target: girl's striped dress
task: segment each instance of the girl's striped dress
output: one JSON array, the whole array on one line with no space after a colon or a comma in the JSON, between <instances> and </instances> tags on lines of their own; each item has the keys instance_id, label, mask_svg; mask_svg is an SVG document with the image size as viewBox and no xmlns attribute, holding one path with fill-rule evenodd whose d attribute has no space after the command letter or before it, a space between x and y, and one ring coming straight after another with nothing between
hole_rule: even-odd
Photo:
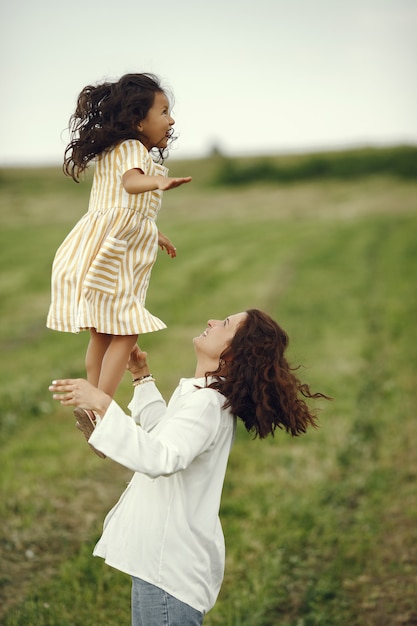
<instances>
[{"instance_id":1,"label":"girl's striped dress","mask_svg":"<svg viewBox=\"0 0 417 626\"><path fill-rule=\"evenodd\" d=\"M145 147L137 140L126 140L99 157L96 164L88 211L80 220L66 238L56 253L52 269L52 297L46 327L59 331L76 333L93 327L100 333L116 335L132 335L155 331L166 327L162 321L146 310L145 301L152 268L156 259L158 248L157 214L161 204L162 192L157 190L139 194L128 194L123 188L122 177L125 172L138 167L147 175L167 175L167 169L153 161Z\"/></svg>"}]
</instances>

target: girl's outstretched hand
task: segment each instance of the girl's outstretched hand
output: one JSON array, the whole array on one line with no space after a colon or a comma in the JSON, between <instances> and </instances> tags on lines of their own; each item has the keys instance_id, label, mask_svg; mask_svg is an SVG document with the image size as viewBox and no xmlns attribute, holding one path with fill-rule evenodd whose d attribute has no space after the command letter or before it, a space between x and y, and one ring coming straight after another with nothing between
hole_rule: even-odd
<instances>
[{"instance_id":1,"label":"girl's outstretched hand","mask_svg":"<svg viewBox=\"0 0 417 626\"><path fill-rule=\"evenodd\" d=\"M60 401L62 405L80 407L96 411L100 415L104 415L113 399L102 391L92 385L86 379L62 379L53 381L48 390L53 393L53 399Z\"/></svg>"},{"instance_id":2,"label":"girl's outstretched hand","mask_svg":"<svg viewBox=\"0 0 417 626\"><path fill-rule=\"evenodd\" d=\"M161 179L158 186L160 190L165 191L175 188L187 183L191 182L192 177L182 177L178 178L166 177L160 177Z\"/></svg>"},{"instance_id":3,"label":"girl's outstretched hand","mask_svg":"<svg viewBox=\"0 0 417 626\"><path fill-rule=\"evenodd\" d=\"M138 194L143 193L157 189L164 191L175 188L184 184L188 183L193 179L190 177L178 177L180 178L167 177L160 175L145 175L139 168L133 168L124 173L122 177L122 183L126 192L130 194Z\"/></svg>"},{"instance_id":4,"label":"girl's outstretched hand","mask_svg":"<svg viewBox=\"0 0 417 626\"><path fill-rule=\"evenodd\" d=\"M158 231L158 245L161 249L166 251L168 255L172 258L176 258L176 249L175 247L166 235L165 235L160 231Z\"/></svg>"}]
</instances>

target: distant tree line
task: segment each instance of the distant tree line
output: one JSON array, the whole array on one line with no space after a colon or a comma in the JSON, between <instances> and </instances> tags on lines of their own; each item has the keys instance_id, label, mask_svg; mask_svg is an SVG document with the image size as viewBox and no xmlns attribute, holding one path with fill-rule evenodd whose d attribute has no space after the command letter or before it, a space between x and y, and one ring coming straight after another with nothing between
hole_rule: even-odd
<instances>
[{"instance_id":1,"label":"distant tree line","mask_svg":"<svg viewBox=\"0 0 417 626\"><path fill-rule=\"evenodd\" d=\"M353 179L373 175L390 175L406 179L417 179L417 146L401 146L389 148L373 148L361 149L339 152L320 153L294 156L246 158L230 158L220 155L216 157L219 161L213 183L220 185L241 185L256 182L287 183L299 181L325 179Z\"/></svg>"}]
</instances>

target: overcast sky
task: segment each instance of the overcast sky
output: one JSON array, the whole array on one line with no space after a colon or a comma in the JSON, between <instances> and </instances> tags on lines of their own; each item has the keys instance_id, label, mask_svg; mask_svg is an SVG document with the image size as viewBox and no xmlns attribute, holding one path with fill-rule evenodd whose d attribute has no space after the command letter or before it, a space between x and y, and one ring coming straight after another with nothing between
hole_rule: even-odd
<instances>
[{"instance_id":1,"label":"overcast sky","mask_svg":"<svg viewBox=\"0 0 417 626\"><path fill-rule=\"evenodd\" d=\"M170 154L176 158L205 156L215 145L227 154L273 153L343 147L354 144L417 143L417 0L179 0L175 1L107 0L14 0L3 5L0 28L0 65L2 80L2 98L0 106L0 166L11 164L60 164L68 137L66 128L79 92L85 85L119 77L126 72L155 72L175 94L174 117L179 138Z\"/></svg>"}]
</instances>

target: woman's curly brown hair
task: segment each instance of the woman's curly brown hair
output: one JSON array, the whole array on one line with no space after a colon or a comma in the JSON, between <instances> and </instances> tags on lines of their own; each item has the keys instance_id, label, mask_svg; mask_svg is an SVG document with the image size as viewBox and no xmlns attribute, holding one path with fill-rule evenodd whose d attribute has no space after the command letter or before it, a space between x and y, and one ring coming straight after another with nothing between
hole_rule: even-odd
<instances>
[{"instance_id":1,"label":"woman's curly brown hair","mask_svg":"<svg viewBox=\"0 0 417 626\"><path fill-rule=\"evenodd\" d=\"M94 86L86 86L79 95L75 112L70 118L69 127L71 140L65 151L63 169L64 173L78 182L81 174L96 156L120 142L129 139L141 140L141 134L137 129L138 124L145 118L154 101L156 92L164 92L157 77L151 74L126 74L116 82L107 82ZM161 162L167 157L167 151L163 149L158 149L159 158Z\"/></svg>"},{"instance_id":2,"label":"woman's curly brown hair","mask_svg":"<svg viewBox=\"0 0 417 626\"><path fill-rule=\"evenodd\" d=\"M205 376L212 376L216 379L208 386L216 389L226 397L225 408L230 407L232 413L242 419L247 430L262 438L274 433L276 428L284 429L295 436L306 432L308 426L317 427L317 419L303 398L331 398L321 393L312 393L308 385L300 382L293 372L298 368L291 368L284 355L289 343L288 335L279 325L266 314L256 309L247 310L247 316L244 322L240 324L230 344L221 354L220 363L226 363L214 372L208 372Z\"/></svg>"}]
</instances>

